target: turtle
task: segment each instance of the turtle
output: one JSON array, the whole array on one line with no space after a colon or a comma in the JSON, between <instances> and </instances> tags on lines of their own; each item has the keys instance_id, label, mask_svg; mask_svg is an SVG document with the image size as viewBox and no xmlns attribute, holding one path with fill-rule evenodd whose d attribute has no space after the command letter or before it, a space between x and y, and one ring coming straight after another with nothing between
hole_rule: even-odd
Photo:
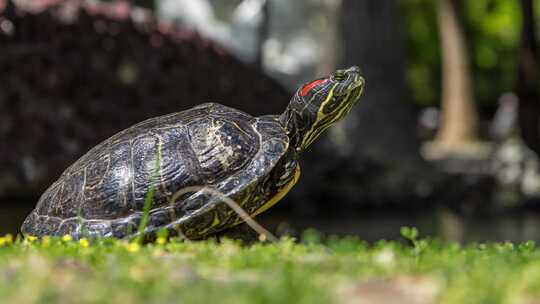
<instances>
[{"instance_id":1,"label":"turtle","mask_svg":"<svg viewBox=\"0 0 540 304\"><path fill-rule=\"evenodd\" d=\"M26 218L21 228L23 234L37 237L70 235L73 239L104 237L127 238L142 234L146 237L155 237L158 231L165 229L172 235L179 235L191 240L202 239L242 223L241 217L225 203L223 198L203 190L208 187L233 200L248 214L253 217L268 209L284 197L298 180L300 174L299 157L324 130L347 115L358 101L366 84L357 66L340 69L325 77L313 80L297 89L283 113L279 115L252 116L239 110L216 103L204 103L184 111L147 119L116 134L94 147L64 171L61 175L41 196L35 208ZM190 187L201 187L200 190L174 196L178 192Z\"/></svg>"}]
</instances>

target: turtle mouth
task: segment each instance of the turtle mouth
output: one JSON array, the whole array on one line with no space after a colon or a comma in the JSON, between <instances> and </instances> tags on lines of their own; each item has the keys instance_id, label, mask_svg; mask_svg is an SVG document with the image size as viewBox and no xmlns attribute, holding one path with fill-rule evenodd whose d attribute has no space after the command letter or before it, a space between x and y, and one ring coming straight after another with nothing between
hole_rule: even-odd
<instances>
[{"instance_id":1,"label":"turtle mouth","mask_svg":"<svg viewBox=\"0 0 540 304\"><path fill-rule=\"evenodd\" d=\"M363 78L364 77L358 76L354 77L356 78L350 86L348 91L352 91L358 88L362 88L363 87L365 82Z\"/></svg>"},{"instance_id":2,"label":"turtle mouth","mask_svg":"<svg viewBox=\"0 0 540 304\"><path fill-rule=\"evenodd\" d=\"M357 75L353 75L355 76L351 76L346 80L341 83L343 89L337 91L335 95L340 96L345 95L349 93L353 93L358 91L362 89L365 83L365 81L362 76Z\"/></svg>"}]
</instances>

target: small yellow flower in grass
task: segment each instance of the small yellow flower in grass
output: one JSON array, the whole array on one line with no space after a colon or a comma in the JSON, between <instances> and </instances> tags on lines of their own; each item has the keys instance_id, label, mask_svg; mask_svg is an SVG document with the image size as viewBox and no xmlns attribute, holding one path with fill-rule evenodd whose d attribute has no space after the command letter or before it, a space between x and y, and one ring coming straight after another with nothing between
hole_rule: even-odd
<instances>
[{"instance_id":1,"label":"small yellow flower in grass","mask_svg":"<svg viewBox=\"0 0 540 304\"><path fill-rule=\"evenodd\" d=\"M67 234L62 237L62 241L67 242L73 241L72 240L72 236Z\"/></svg>"},{"instance_id":2,"label":"small yellow flower in grass","mask_svg":"<svg viewBox=\"0 0 540 304\"><path fill-rule=\"evenodd\" d=\"M25 238L29 241L27 242L33 242L38 239L37 238L36 236L35 236L29 235Z\"/></svg>"},{"instance_id":3,"label":"small yellow flower in grass","mask_svg":"<svg viewBox=\"0 0 540 304\"><path fill-rule=\"evenodd\" d=\"M134 242L130 243L129 243L127 247L128 252L138 252L140 249L140 245L138 243Z\"/></svg>"},{"instance_id":4,"label":"small yellow flower in grass","mask_svg":"<svg viewBox=\"0 0 540 304\"><path fill-rule=\"evenodd\" d=\"M13 236L11 234L7 234L3 237L0 237L0 246L11 244L13 241Z\"/></svg>"},{"instance_id":5,"label":"small yellow flower in grass","mask_svg":"<svg viewBox=\"0 0 540 304\"><path fill-rule=\"evenodd\" d=\"M156 243L160 245L164 245L166 242L166 238L164 237L158 237L156 241Z\"/></svg>"},{"instance_id":6,"label":"small yellow flower in grass","mask_svg":"<svg viewBox=\"0 0 540 304\"><path fill-rule=\"evenodd\" d=\"M88 239L84 238L81 238L79 241L80 246L84 248L88 247L89 246L89 242Z\"/></svg>"},{"instance_id":7,"label":"small yellow flower in grass","mask_svg":"<svg viewBox=\"0 0 540 304\"><path fill-rule=\"evenodd\" d=\"M50 236L44 236L41 241L42 245L46 247L50 244L50 238L51 240Z\"/></svg>"}]
</instances>

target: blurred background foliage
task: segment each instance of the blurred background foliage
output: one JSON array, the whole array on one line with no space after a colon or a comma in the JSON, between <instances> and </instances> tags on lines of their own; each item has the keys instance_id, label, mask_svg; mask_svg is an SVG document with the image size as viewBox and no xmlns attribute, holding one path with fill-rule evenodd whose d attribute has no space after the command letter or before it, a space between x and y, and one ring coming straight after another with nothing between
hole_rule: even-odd
<instances>
[{"instance_id":1,"label":"blurred background foliage","mask_svg":"<svg viewBox=\"0 0 540 304\"><path fill-rule=\"evenodd\" d=\"M475 97L479 107L495 107L499 96L505 92L512 91L515 85L516 65L516 51L520 36L521 22L521 15L518 1L496 0L477 0L473 1L463 1L461 26L463 26L467 39L473 75ZM403 16L408 61L406 74L408 83L413 90L415 102L422 106L439 105L439 93L441 89L441 63L436 11L434 1L428 0L401 0L400 5ZM536 6L536 14L540 14L540 6ZM540 25L537 21L537 29L540 29Z\"/></svg>"}]
</instances>

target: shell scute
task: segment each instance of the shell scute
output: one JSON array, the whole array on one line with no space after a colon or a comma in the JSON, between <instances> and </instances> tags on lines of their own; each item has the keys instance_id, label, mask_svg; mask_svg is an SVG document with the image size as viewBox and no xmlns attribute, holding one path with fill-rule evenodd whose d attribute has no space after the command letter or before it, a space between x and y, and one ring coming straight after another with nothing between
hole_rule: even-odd
<instances>
[{"instance_id":1,"label":"shell scute","mask_svg":"<svg viewBox=\"0 0 540 304\"><path fill-rule=\"evenodd\" d=\"M159 139L150 134L151 135L141 136L135 139L132 144L131 164L133 168L133 175L130 180L133 184L133 200L131 204L131 210L141 211L143 210L144 202L151 184L155 185L159 185L160 181L159 174L161 169L157 167L161 161L158 162L159 154Z\"/></svg>"},{"instance_id":2,"label":"shell scute","mask_svg":"<svg viewBox=\"0 0 540 304\"><path fill-rule=\"evenodd\" d=\"M176 220L171 217L171 213L167 210L166 209L162 210L158 210L154 212L152 212L149 218L148 227L152 228L157 227L161 227L166 225L170 223L174 220Z\"/></svg>"},{"instance_id":3,"label":"shell scute","mask_svg":"<svg viewBox=\"0 0 540 304\"><path fill-rule=\"evenodd\" d=\"M54 235L60 235L58 236L69 235L73 235L78 233L80 226L80 219L75 218L61 221L56 231L54 231ZM51 224L51 223L47 224L53 227L55 226ZM54 218L49 217L49 220L53 220Z\"/></svg>"},{"instance_id":4,"label":"shell scute","mask_svg":"<svg viewBox=\"0 0 540 304\"><path fill-rule=\"evenodd\" d=\"M81 228L81 232L80 232L82 236L91 237L89 238L95 237L99 235L110 235L112 234L112 230L111 225L109 221L85 221L87 222L83 222Z\"/></svg>"},{"instance_id":5,"label":"shell scute","mask_svg":"<svg viewBox=\"0 0 540 304\"><path fill-rule=\"evenodd\" d=\"M126 206L131 199L132 193L132 186L131 179L132 173L130 163L131 146L129 141L124 141L110 146L110 153L106 156L99 157L94 166L89 165L84 172L86 172L86 180L85 187L78 188L83 190L83 195L79 200L80 208L79 215L85 219L112 219L129 214Z\"/></svg>"},{"instance_id":6,"label":"shell scute","mask_svg":"<svg viewBox=\"0 0 540 304\"><path fill-rule=\"evenodd\" d=\"M84 181L85 177L84 171L79 171L68 176L64 180L64 185L62 189L58 203L52 206L52 212L49 212L50 215L66 218L77 216L78 211L80 207L80 203L82 199L82 189L84 185Z\"/></svg>"},{"instance_id":7,"label":"shell scute","mask_svg":"<svg viewBox=\"0 0 540 304\"><path fill-rule=\"evenodd\" d=\"M125 236L127 231L132 230L130 231L135 231L134 226L129 222L125 220L121 221L115 221L111 222L111 233L113 237L115 237L120 238ZM131 224L132 228L130 229L129 227Z\"/></svg>"},{"instance_id":8,"label":"shell scute","mask_svg":"<svg viewBox=\"0 0 540 304\"><path fill-rule=\"evenodd\" d=\"M110 166L110 156L107 152L107 154L102 154L95 157L93 162L89 163L86 169L86 174L85 191L91 191L96 188L100 186L103 182L106 175L109 170Z\"/></svg>"},{"instance_id":9,"label":"shell scute","mask_svg":"<svg viewBox=\"0 0 540 304\"><path fill-rule=\"evenodd\" d=\"M222 118L209 117L198 123L190 125L189 132L191 145L198 162L201 172L201 177L210 184L235 172L247 164L259 148L259 140L257 134L253 131L253 127L247 122L239 121L233 121Z\"/></svg>"},{"instance_id":10,"label":"shell scute","mask_svg":"<svg viewBox=\"0 0 540 304\"><path fill-rule=\"evenodd\" d=\"M187 129L185 126L180 128L162 129L158 133L162 141L161 150L161 165L159 178L161 182L157 190L164 196L169 197L184 187L198 185L202 183L200 176L199 170L195 155L191 147L187 133Z\"/></svg>"}]
</instances>

